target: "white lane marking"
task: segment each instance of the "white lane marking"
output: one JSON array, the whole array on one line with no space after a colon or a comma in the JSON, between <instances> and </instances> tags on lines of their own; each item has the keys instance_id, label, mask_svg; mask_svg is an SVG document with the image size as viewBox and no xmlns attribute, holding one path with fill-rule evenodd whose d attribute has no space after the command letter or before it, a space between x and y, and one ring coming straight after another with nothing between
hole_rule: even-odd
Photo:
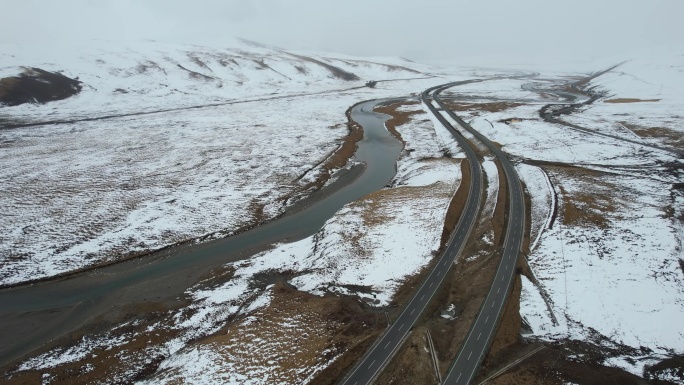
<instances>
[{"instance_id":1,"label":"white lane marking","mask_svg":"<svg viewBox=\"0 0 684 385\"><path fill-rule=\"evenodd\" d=\"M387 349L388 345L389 346L391 342L390 340L385 346L384 349Z\"/></svg>"},{"instance_id":2,"label":"white lane marking","mask_svg":"<svg viewBox=\"0 0 684 385\"><path fill-rule=\"evenodd\" d=\"M501 279L502 283L504 280L504 276L502 276Z\"/></svg>"},{"instance_id":3,"label":"white lane marking","mask_svg":"<svg viewBox=\"0 0 684 385\"><path fill-rule=\"evenodd\" d=\"M495 303L493 300L491 306L493 308Z\"/></svg>"},{"instance_id":4,"label":"white lane marking","mask_svg":"<svg viewBox=\"0 0 684 385\"><path fill-rule=\"evenodd\" d=\"M478 335L477 340L479 340L481 336L481 331Z\"/></svg>"},{"instance_id":5,"label":"white lane marking","mask_svg":"<svg viewBox=\"0 0 684 385\"><path fill-rule=\"evenodd\" d=\"M469 361L472 355L472 351L471 351L467 359Z\"/></svg>"},{"instance_id":6,"label":"white lane marking","mask_svg":"<svg viewBox=\"0 0 684 385\"><path fill-rule=\"evenodd\" d=\"M373 360L373 361L368 367L368 369L370 369L376 361L377 360Z\"/></svg>"},{"instance_id":7,"label":"white lane marking","mask_svg":"<svg viewBox=\"0 0 684 385\"><path fill-rule=\"evenodd\" d=\"M500 291L500 286L497 291L497 295Z\"/></svg>"},{"instance_id":8,"label":"white lane marking","mask_svg":"<svg viewBox=\"0 0 684 385\"><path fill-rule=\"evenodd\" d=\"M425 296L425 294L421 296L420 301L422 301Z\"/></svg>"},{"instance_id":9,"label":"white lane marking","mask_svg":"<svg viewBox=\"0 0 684 385\"><path fill-rule=\"evenodd\" d=\"M489 317L488 315L485 321L486 324L488 321Z\"/></svg>"},{"instance_id":10,"label":"white lane marking","mask_svg":"<svg viewBox=\"0 0 684 385\"><path fill-rule=\"evenodd\" d=\"M410 314L411 315L415 312L415 308L413 309L412 310Z\"/></svg>"},{"instance_id":11,"label":"white lane marking","mask_svg":"<svg viewBox=\"0 0 684 385\"><path fill-rule=\"evenodd\" d=\"M403 322L400 326L399 330L401 331L403 328L405 324Z\"/></svg>"},{"instance_id":12,"label":"white lane marking","mask_svg":"<svg viewBox=\"0 0 684 385\"><path fill-rule=\"evenodd\" d=\"M459 382L457 381L461 378L462 374L462 371L457 378L456 382Z\"/></svg>"},{"instance_id":13,"label":"white lane marking","mask_svg":"<svg viewBox=\"0 0 684 385\"><path fill-rule=\"evenodd\" d=\"M431 282L429 286L430 289L433 285L434 283L435 282Z\"/></svg>"}]
</instances>

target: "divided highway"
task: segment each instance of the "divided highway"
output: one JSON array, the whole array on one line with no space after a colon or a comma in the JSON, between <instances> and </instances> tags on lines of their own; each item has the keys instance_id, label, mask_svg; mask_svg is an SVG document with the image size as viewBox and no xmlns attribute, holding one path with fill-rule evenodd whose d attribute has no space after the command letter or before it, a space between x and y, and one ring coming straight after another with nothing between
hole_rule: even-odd
<instances>
[{"instance_id":1,"label":"divided highway","mask_svg":"<svg viewBox=\"0 0 684 385\"><path fill-rule=\"evenodd\" d=\"M464 210L444 252L433 269L429 274L398 318L375 343L356 365L342 384L353 385L370 384L378 375L401 346L407 336L436 292L458 257L477 221L481 201L482 183L482 171L476 155L466 140L432 105L428 98L429 93L439 89L444 86L436 86L425 91L420 95L423 101L437 118L453 135L465 152L470 164L471 181ZM454 85L469 83L473 81L450 83Z\"/></svg>"},{"instance_id":2,"label":"divided highway","mask_svg":"<svg viewBox=\"0 0 684 385\"><path fill-rule=\"evenodd\" d=\"M497 323L502 312L515 274L515 268L524 235L525 211L522 186L519 178L512 164L501 150L454 113L443 103L439 97L440 92L459 83L453 83L435 90L434 100L445 112L463 128L488 147L488 148L502 164L509 189L509 202L508 219L502 257L491 287L469 332L456 358L443 382L446 385L468 385L476 373L488 349L496 330Z\"/></svg>"},{"instance_id":3,"label":"divided highway","mask_svg":"<svg viewBox=\"0 0 684 385\"><path fill-rule=\"evenodd\" d=\"M413 326L436 292L452 265L456 261L477 221L482 187L482 172L477 157L469 143L457 129L431 104L430 97L444 111L463 129L467 131L486 146L502 164L509 190L508 218L501 261L489 291L468 334L455 360L442 384L455 385L468 385L477 372L493 338L515 274L515 268L524 235L525 212L522 185L514 167L501 150L450 110L439 97L440 92L448 88L482 80L469 80L436 86L425 90L421 95L421 99L443 126L450 131L464 151L469 162L472 179L465 208L457 226L450 239L447 248L433 269L398 318L375 343L356 365L342 384L347 385L371 384L401 346Z\"/></svg>"}]
</instances>

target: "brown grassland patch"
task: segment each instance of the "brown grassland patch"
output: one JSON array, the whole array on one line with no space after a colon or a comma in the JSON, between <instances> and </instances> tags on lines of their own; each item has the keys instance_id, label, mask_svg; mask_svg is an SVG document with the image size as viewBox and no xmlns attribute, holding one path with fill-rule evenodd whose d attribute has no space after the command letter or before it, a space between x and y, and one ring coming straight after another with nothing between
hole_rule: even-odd
<instances>
[{"instance_id":1,"label":"brown grassland patch","mask_svg":"<svg viewBox=\"0 0 684 385\"><path fill-rule=\"evenodd\" d=\"M684 147L684 134L680 132L664 127L646 127L626 122L619 122L624 126L640 137L645 138L655 138L661 140L667 144L679 148Z\"/></svg>"},{"instance_id":2,"label":"brown grassland patch","mask_svg":"<svg viewBox=\"0 0 684 385\"><path fill-rule=\"evenodd\" d=\"M506 227L507 209L509 199L508 198L508 188L507 181L502 168L500 161L496 160L494 162L497 168L499 191L497 196L497 200L494 212L492 218L492 222L494 233L494 243L499 246L503 245L505 231Z\"/></svg>"},{"instance_id":3,"label":"brown grassland patch","mask_svg":"<svg viewBox=\"0 0 684 385\"><path fill-rule=\"evenodd\" d=\"M451 100L444 100L444 104L453 111L467 112L468 111L479 111L493 113L501 112L510 109L525 105L523 103L505 102L496 102L474 103L458 102Z\"/></svg>"},{"instance_id":4,"label":"brown grassland patch","mask_svg":"<svg viewBox=\"0 0 684 385\"><path fill-rule=\"evenodd\" d=\"M466 159L461 160L461 182L454 196L451 201L446 214L444 223L444 227L441 238L441 245L440 252L442 251L451 234L458 223L464 208L468 195L469 188L471 181L470 162Z\"/></svg>"},{"instance_id":5,"label":"brown grassland patch","mask_svg":"<svg viewBox=\"0 0 684 385\"><path fill-rule=\"evenodd\" d=\"M571 192L559 182L558 186L563 197L562 218L565 225L572 226L583 226L589 224L602 228L609 227L610 221L605 214L617 212L617 204L613 196L616 192L614 184L607 181L604 173L579 167L548 167L548 170L555 174L557 180L570 180L580 186Z\"/></svg>"},{"instance_id":6,"label":"brown grassland patch","mask_svg":"<svg viewBox=\"0 0 684 385\"><path fill-rule=\"evenodd\" d=\"M283 381L289 383L299 383L307 377L311 368L326 363L326 361L360 345L385 327L385 318L381 313L366 311L360 303L352 298L332 296L319 297L305 292L298 291L281 282L276 284L272 291L273 297L270 305L250 314L248 318L229 323L222 332L200 341L199 345L206 345L213 351L225 356L227 361L232 363L232 370L236 370L249 376L249 368L261 366L269 362L278 362L269 372L271 381ZM262 338L267 344L258 349L254 349L254 338ZM324 351L328 352L324 356L320 353Z\"/></svg>"},{"instance_id":7,"label":"brown grassland patch","mask_svg":"<svg viewBox=\"0 0 684 385\"><path fill-rule=\"evenodd\" d=\"M9 385L41 384L43 374L50 373L50 384L83 384L104 383L108 380L116 382L126 382L121 377L122 373L128 373L130 382L136 379L141 378L154 372L161 361L161 357L154 353L154 348L178 336L178 331L164 328L160 328L150 332L145 331L148 325L152 324L166 313L166 305L153 303L142 305L128 305L122 312L115 312L117 318L124 314L142 314L132 317L137 321L111 331L112 337L119 336L129 336L124 338L124 343L110 347L99 347L94 349L82 358L44 370L30 370L14 373L6 371L2 383ZM89 337L91 333L97 335L99 330L107 327L110 323L104 320L70 335L68 341L75 342Z\"/></svg>"},{"instance_id":8,"label":"brown grassland patch","mask_svg":"<svg viewBox=\"0 0 684 385\"><path fill-rule=\"evenodd\" d=\"M424 114L426 113L420 109L411 111L399 111L398 108L406 106L415 106L421 104L418 102L400 102L387 105L379 106L374 109L374 112L382 113L391 116L391 117L385 124L388 130L391 133L405 145L406 143L396 128L402 125L406 124L412 120L413 116Z\"/></svg>"},{"instance_id":9,"label":"brown grassland patch","mask_svg":"<svg viewBox=\"0 0 684 385\"><path fill-rule=\"evenodd\" d=\"M616 99L612 99L604 100L604 103L619 104L629 103L650 102L658 102L662 99L649 99L627 98L614 98Z\"/></svg>"}]
</instances>

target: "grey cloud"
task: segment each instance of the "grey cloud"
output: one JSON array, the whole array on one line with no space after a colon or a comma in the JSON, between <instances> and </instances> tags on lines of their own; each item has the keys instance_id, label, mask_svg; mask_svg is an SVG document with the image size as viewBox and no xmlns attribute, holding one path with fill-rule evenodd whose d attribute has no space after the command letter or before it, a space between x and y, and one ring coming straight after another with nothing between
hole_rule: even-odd
<instances>
[{"instance_id":1,"label":"grey cloud","mask_svg":"<svg viewBox=\"0 0 684 385\"><path fill-rule=\"evenodd\" d=\"M526 58L589 59L604 55L623 54L656 45L665 46L681 44L684 28L678 17L684 13L684 2L677 0L577 0L570 2L556 2L537 0L430 0L419 2L414 0L338 1L286 0L225 1L213 0L194 1L166 0L64 0L60 1L20 0L0 0L4 13L13 14L0 27L0 42L15 43L52 39L71 40L86 38L125 39L154 39L197 44L219 45L225 36L237 36L294 49L310 49L364 55L383 55L404 56L423 61L471 60L514 61Z\"/></svg>"}]
</instances>

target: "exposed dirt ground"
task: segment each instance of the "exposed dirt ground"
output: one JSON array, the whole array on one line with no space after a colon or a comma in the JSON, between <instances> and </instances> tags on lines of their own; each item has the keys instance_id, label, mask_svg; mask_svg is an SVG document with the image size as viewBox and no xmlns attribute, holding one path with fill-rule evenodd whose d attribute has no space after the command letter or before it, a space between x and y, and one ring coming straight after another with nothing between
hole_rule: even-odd
<instances>
[{"instance_id":1,"label":"exposed dirt ground","mask_svg":"<svg viewBox=\"0 0 684 385\"><path fill-rule=\"evenodd\" d=\"M407 123L411 120L414 115L420 115L426 113L420 110L408 111L398 111L399 108L406 106L412 106L419 105L419 102L403 102L401 103L396 103L389 105L381 106L374 109L375 112L382 113L392 117L385 123L389 131L405 145L406 143L397 130L397 127Z\"/></svg>"},{"instance_id":2,"label":"exposed dirt ground","mask_svg":"<svg viewBox=\"0 0 684 385\"><path fill-rule=\"evenodd\" d=\"M499 192L497 196L497 200L492 219L492 225L494 233L494 242L496 245L503 246L507 214L508 192L508 187L501 162L497 160L495 163L497 168Z\"/></svg>"},{"instance_id":3,"label":"exposed dirt ground","mask_svg":"<svg viewBox=\"0 0 684 385\"><path fill-rule=\"evenodd\" d=\"M502 102L473 103L458 102L451 100L444 100L445 105L450 109L457 112L460 111L462 112L467 111L473 113L473 115L478 115L483 112L496 113L524 105L522 103Z\"/></svg>"},{"instance_id":4,"label":"exposed dirt ground","mask_svg":"<svg viewBox=\"0 0 684 385\"><path fill-rule=\"evenodd\" d=\"M361 303L353 298L332 296L320 297L299 291L280 281L274 286L272 304L251 314L239 318L230 323L220 332L195 344L194 348L209 348L212 352L216 352L228 362L226 369L244 373L245 377L257 379L264 374L250 368L258 368L266 363L275 361L279 363L269 374L272 378L289 383L299 383L309 376L314 367L325 364L327 360L347 350L355 351L357 347L363 348L386 324L384 314L377 312L367 311ZM263 347L255 351L252 342L256 337L269 341ZM164 373L165 378L172 378L184 382L183 373ZM322 378L335 378L338 374L329 369ZM329 352L321 357L322 351Z\"/></svg>"},{"instance_id":5,"label":"exposed dirt ground","mask_svg":"<svg viewBox=\"0 0 684 385\"><path fill-rule=\"evenodd\" d=\"M682 148L684 145L684 138L680 132L664 127L646 127L626 122L621 122L622 125L627 128L640 137L645 139L652 138L658 139L659 142L665 143L675 148Z\"/></svg>"},{"instance_id":6,"label":"exposed dirt ground","mask_svg":"<svg viewBox=\"0 0 684 385\"><path fill-rule=\"evenodd\" d=\"M152 333L144 332L148 326L163 320L163 316L169 308L166 304L154 303L142 305L130 305L121 311L114 311L109 315L99 318L86 327L70 335L66 340L75 342L92 335L97 335L103 330L111 329L112 325L126 320L133 321L122 328L111 330L112 335L121 336L133 334L137 336L120 345L112 348L102 347L94 349L92 353L74 362L59 365L51 370L33 370L10 374L16 367L4 371L2 383L10 385L20 384L24 385L41 383L47 373L51 384L89 384L113 382L120 383L129 383L138 378L154 372L162 358L153 353L150 348L161 344L177 336L177 332L159 327ZM136 366L140 369L131 374L131 378L121 378L121 374L132 366ZM52 344L45 347L47 351Z\"/></svg>"},{"instance_id":7,"label":"exposed dirt ground","mask_svg":"<svg viewBox=\"0 0 684 385\"><path fill-rule=\"evenodd\" d=\"M562 166L552 167L548 166L546 170L556 175L559 179L570 178L592 189L583 189L593 193L579 193L575 192L572 194L573 199L563 202L563 220L566 225L581 225L592 224L604 229L610 223L604 214L608 213L612 213L616 211L615 203L611 197L611 192L614 190L615 186L609 183L603 178L604 174L601 172L580 167L574 166ZM559 185L562 194L566 196L566 191ZM602 192L599 194L595 193L598 190Z\"/></svg>"},{"instance_id":8,"label":"exposed dirt ground","mask_svg":"<svg viewBox=\"0 0 684 385\"><path fill-rule=\"evenodd\" d=\"M14 106L26 103L44 103L64 99L77 94L82 90L82 83L78 80L67 77L59 73L53 73L37 68L27 68L23 73L17 76L4 78L0 79L0 104L5 104L10 106Z\"/></svg>"},{"instance_id":9,"label":"exposed dirt ground","mask_svg":"<svg viewBox=\"0 0 684 385\"><path fill-rule=\"evenodd\" d=\"M616 99L612 99L604 100L604 103L611 103L615 104L628 103L649 102L658 102L662 99L648 99L628 98L614 98Z\"/></svg>"}]
</instances>

